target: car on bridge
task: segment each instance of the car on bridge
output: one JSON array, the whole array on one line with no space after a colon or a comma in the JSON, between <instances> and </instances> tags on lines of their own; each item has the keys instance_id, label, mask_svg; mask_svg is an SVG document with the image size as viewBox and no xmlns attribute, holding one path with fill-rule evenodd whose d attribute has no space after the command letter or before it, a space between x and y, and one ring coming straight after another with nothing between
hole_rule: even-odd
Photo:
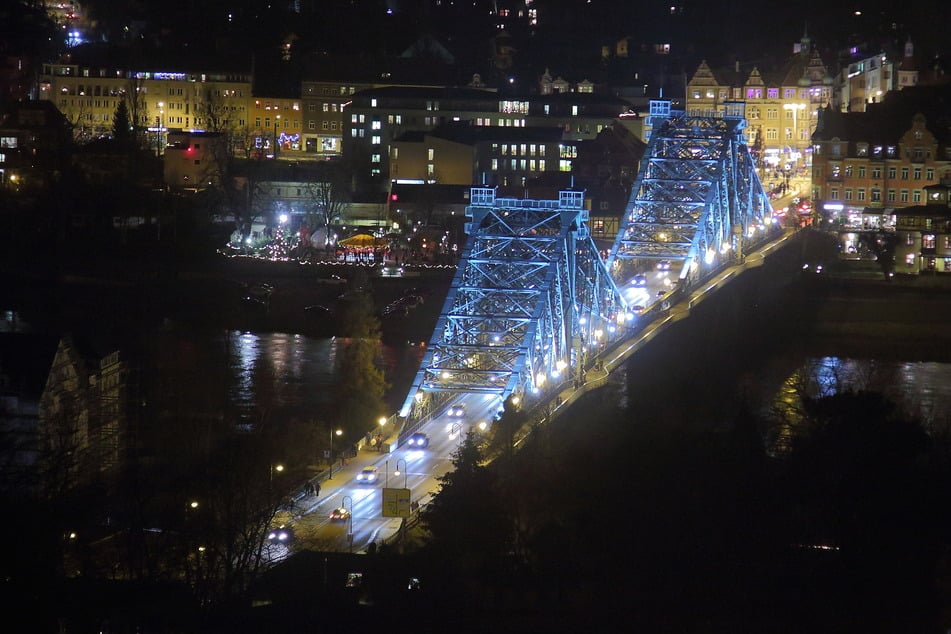
<instances>
[{"instance_id":1,"label":"car on bridge","mask_svg":"<svg viewBox=\"0 0 951 634\"><path fill-rule=\"evenodd\" d=\"M637 274L630 280L628 284L633 287L639 288L647 286L647 278L646 274L640 273L642 274Z\"/></svg>"},{"instance_id":2,"label":"car on bridge","mask_svg":"<svg viewBox=\"0 0 951 634\"><path fill-rule=\"evenodd\" d=\"M448 416L455 418L463 418L465 415L465 409L464 405L460 403L457 403L449 407L447 411Z\"/></svg>"},{"instance_id":3,"label":"car on bridge","mask_svg":"<svg viewBox=\"0 0 951 634\"><path fill-rule=\"evenodd\" d=\"M356 477L358 483L365 484L375 484L378 480L378 469L374 466L367 466Z\"/></svg>"},{"instance_id":4,"label":"car on bridge","mask_svg":"<svg viewBox=\"0 0 951 634\"><path fill-rule=\"evenodd\" d=\"M407 440L407 445L413 448L421 449L427 447L429 443L429 439L428 435L422 432L414 432Z\"/></svg>"},{"instance_id":5,"label":"car on bridge","mask_svg":"<svg viewBox=\"0 0 951 634\"><path fill-rule=\"evenodd\" d=\"M663 259L658 261L656 266L657 270L662 271L669 271L671 268L671 264L670 260Z\"/></svg>"}]
</instances>

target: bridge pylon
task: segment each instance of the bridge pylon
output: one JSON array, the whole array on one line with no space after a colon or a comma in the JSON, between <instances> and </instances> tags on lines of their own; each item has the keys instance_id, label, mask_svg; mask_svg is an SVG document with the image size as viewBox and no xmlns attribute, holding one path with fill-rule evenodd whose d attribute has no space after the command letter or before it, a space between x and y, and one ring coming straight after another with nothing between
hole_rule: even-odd
<instances>
[{"instance_id":1,"label":"bridge pylon","mask_svg":"<svg viewBox=\"0 0 951 634\"><path fill-rule=\"evenodd\" d=\"M496 197L495 188L473 188L467 213L467 240L455 275L419 369L400 413L405 434L445 401L459 394L495 394L501 405L511 394L527 400L564 383L583 370L583 363L594 356L591 352L616 338L631 319L589 233L583 191L561 191L557 200L534 200Z\"/></svg>"},{"instance_id":2,"label":"bridge pylon","mask_svg":"<svg viewBox=\"0 0 951 634\"><path fill-rule=\"evenodd\" d=\"M745 103L727 102L722 111L687 112L671 110L668 101L653 101L649 119L650 139L616 238L606 264L620 285L640 273L662 267L670 270L682 287L689 288L726 266L740 262L751 246L763 242L776 227L769 198L761 183L745 137Z\"/></svg>"}]
</instances>

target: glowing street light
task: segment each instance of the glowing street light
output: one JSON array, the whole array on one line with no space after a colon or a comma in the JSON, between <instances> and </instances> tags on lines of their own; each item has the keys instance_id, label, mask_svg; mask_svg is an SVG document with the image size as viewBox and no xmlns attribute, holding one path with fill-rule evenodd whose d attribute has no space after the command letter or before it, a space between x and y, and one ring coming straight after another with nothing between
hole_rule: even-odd
<instances>
[{"instance_id":1,"label":"glowing street light","mask_svg":"<svg viewBox=\"0 0 951 634\"><path fill-rule=\"evenodd\" d=\"M401 458L397 460L397 467L394 475L398 477L400 475L401 471L399 466L402 461L403 467L402 471L404 476L404 489L407 488L407 479L408 475L407 470L407 465L405 459Z\"/></svg>"},{"instance_id":2,"label":"glowing street light","mask_svg":"<svg viewBox=\"0 0 951 634\"><path fill-rule=\"evenodd\" d=\"M344 432L340 429L332 430L330 436L330 463L328 476L328 480L332 479L334 458L333 449L333 442L334 436L341 436Z\"/></svg>"},{"instance_id":3,"label":"glowing street light","mask_svg":"<svg viewBox=\"0 0 951 634\"><path fill-rule=\"evenodd\" d=\"M275 472L282 473L285 468L283 464L277 463L279 464L270 464L270 481L273 482L273 477Z\"/></svg>"}]
</instances>

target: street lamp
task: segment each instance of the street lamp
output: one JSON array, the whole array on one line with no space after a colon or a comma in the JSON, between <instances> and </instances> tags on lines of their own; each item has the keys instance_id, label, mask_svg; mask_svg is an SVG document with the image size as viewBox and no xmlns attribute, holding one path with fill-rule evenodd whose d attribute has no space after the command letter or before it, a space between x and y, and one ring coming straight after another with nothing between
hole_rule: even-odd
<instances>
[{"instance_id":1,"label":"street lamp","mask_svg":"<svg viewBox=\"0 0 951 634\"><path fill-rule=\"evenodd\" d=\"M397 467L394 473L395 477L400 475L400 468L399 466L402 461L403 466L404 484L404 489L407 488L407 479L408 475L407 470L406 472L407 467L405 459L401 458L397 460Z\"/></svg>"},{"instance_id":2,"label":"street lamp","mask_svg":"<svg viewBox=\"0 0 951 634\"><path fill-rule=\"evenodd\" d=\"M348 530L347 535L350 552L352 555L353 532L352 526L353 518L353 500L351 496L345 495L342 499L342 504L344 508L348 508ZM349 500L349 508L347 505Z\"/></svg>"},{"instance_id":3,"label":"street lamp","mask_svg":"<svg viewBox=\"0 0 951 634\"><path fill-rule=\"evenodd\" d=\"M279 473L283 472L284 468L283 464L277 463L279 464L270 464L270 481L273 482L273 478L275 471Z\"/></svg>"},{"instance_id":4,"label":"street lamp","mask_svg":"<svg viewBox=\"0 0 951 634\"><path fill-rule=\"evenodd\" d=\"M798 112L806 108L806 104L802 103L787 103L782 105L784 109L792 112L793 120L793 128L792 133L793 141L793 145L797 154L799 154L799 148L798 143L799 139L798 130ZM797 157L797 165L798 163L798 155Z\"/></svg>"},{"instance_id":5,"label":"street lamp","mask_svg":"<svg viewBox=\"0 0 951 634\"><path fill-rule=\"evenodd\" d=\"M332 430L330 436L330 464L329 469L328 480L332 479L334 458L333 449L333 442L334 436L341 436L344 432L340 429Z\"/></svg>"},{"instance_id":6,"label":"street lamp","mask_svg":"<svg viewBox=\"0 0 951 634\"><path fill-rule=\"evenodd\" d=\"M278 142L278 126L280 121L281 115L275 115L274 140L274 159L276 160L278 157L278 151L279 147Z\"/></svg>"},{"instance_id":7,"label":"street lamp","mask_svg":"<svg viewBox=\"0 0 951 634\"><path fill-rule=\"evenodd\" d=\"M163 149L162 144L163 140L164 118L164 102L160 101L158 102L159 114L159 119L157 149L157 153L161 154Z\"/></svg>"}]
</instances>

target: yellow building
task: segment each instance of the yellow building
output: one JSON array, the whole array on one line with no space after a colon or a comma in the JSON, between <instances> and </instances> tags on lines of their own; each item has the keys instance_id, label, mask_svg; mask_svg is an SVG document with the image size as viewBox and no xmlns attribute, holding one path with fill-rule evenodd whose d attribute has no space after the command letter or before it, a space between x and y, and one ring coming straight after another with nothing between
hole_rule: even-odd
<instances>
[{"instance_id":1,"label":"yellow building","mask_svg":"<svg viewBox=\"0 0 951 634\"><path fill-rule=\"evenodd\" d=\"M794 48L794 55L780 72L765 75L755 66L749 73L741 71L739 62L731 70L714 71L704 60L688 83L686 101L688 111L723 113L725 102L744 102L748 123L747 134L749 146L756 157L765 184L779 184L797 176L807 177L811 161L811 138L816 126L819 109L828 105L832 99L833 81L817 50L812 47L808 38L804 37Z\"/></svg>"},{"instance_id":2,"label":"yellow building","mask_svg":"<svg viewBox=\"0 0 951 634\"><path fill-rule=\"evenodd\" d=\"M896 210L931 203L926 194L928 185L951 181L951 136L941 122L946 113L941 104L946 103L951 91L947 86L918 86L891 93L883 103L870 104L865 112L843 113L831 108L822 111L819 125L813 137L814 155L812 174L814 202L825 218L845 230L877 230L890 227ZM858 244L849 244L847 237L843 249L858 248Z\"/></svg>"},{"instance_id":3,"label":"yellow building","mask_svg":"<svg viewBox=\"0 0 951 634\"><path fill-rule=\"evenodd\" d=\"M39 83L39 99L52 101L73 125L77 141L83 143L96 138L111 136L115 111L120 101L125 100L130 116L147 136L142 142L146 142L160 153L164 150L169 130L229 132L237 137L248 124L248 102L251 96L251 72L201 72L129 71L71 64L45 64Z\"/></svg>"},{"instance_id":4,"label":"yellow building","mask_svg":"<svg viewBox=\"0 0 951 634\"><path fill-rule=\"evenodd\" d=\"M296 155L303 151L302 121L303 116L300 98L280 98L256 96L249 102L249 128L254 156L275 157L275 144L277 149L277 157L281 159L281 153Z\"/></svg>"}]
</instances>

